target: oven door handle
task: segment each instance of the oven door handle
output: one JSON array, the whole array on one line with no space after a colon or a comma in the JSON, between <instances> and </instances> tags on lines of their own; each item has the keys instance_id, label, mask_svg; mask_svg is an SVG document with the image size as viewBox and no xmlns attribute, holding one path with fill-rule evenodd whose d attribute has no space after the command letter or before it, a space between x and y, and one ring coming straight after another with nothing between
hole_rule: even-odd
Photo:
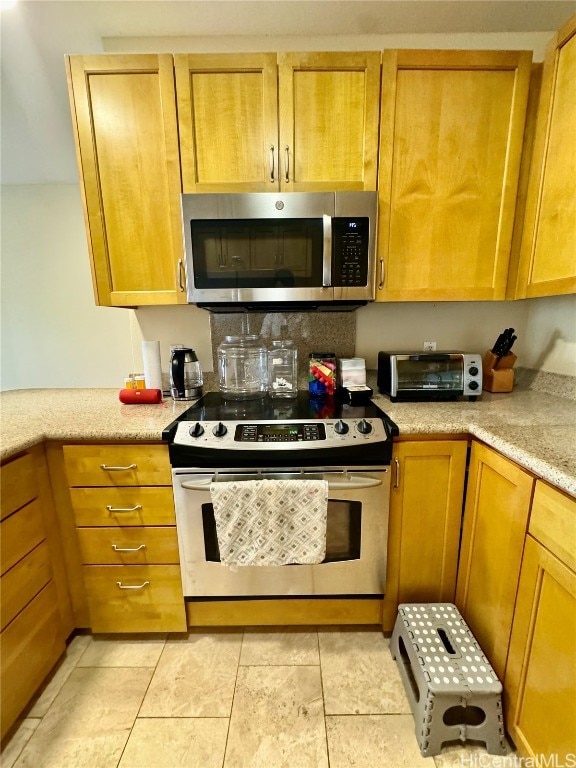
<instances>
[{"instance_id":1,"label":"oven door handle","mask_svg":"<svg viewBox=\"0 0 576 768\"><path fill-rule=\"evenodd\" d=\"M361 489L380 486L383 482L380 478L357 475L350 475L346 473L326 477L324 474L321 479L326 479L328 483L328 490L334 490ZM181 487L186 490L201 491L209 490L213 480L216 476L215 475L209 478L205 478L201 481L185 481L181 482ZM268 473L265 472L246 479L264 479ZM302 473L300 477L293 477L289 479L293 480L306 479L306 474ZM319 473L313 473L314 478L319 479ZM242 482L242 480L238 480L235 482Z\"/></svg>"}]
</instances>

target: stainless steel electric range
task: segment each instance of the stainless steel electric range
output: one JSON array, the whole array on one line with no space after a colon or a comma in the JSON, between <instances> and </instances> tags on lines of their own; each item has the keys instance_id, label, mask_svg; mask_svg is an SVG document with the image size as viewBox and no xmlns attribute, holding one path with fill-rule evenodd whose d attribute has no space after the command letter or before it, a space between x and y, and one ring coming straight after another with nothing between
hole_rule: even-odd
<instances>
[{"instance_id":1,"label":"stainless steel electric range","mask_svg":"<svg viewBox=\"0 0 576 768\"><path fill-rule=\"evenodd\" d=\"M397 426L372 402L351 406L333 397L323 399L310 397L308 392L300 392L293 401L265 398L241 401L223 400L220 392L206 395L165 428L162 438L168 443L173 473L173 483L184 594L189 599L264 597L382 595L385 590L390 474L393 435L398 434ZM325 479L329 489L326 536L326 557L322 563L311 565L229 567L221 563L210 489L211 483L257 479Z\"/></svg>"}]
</instances>

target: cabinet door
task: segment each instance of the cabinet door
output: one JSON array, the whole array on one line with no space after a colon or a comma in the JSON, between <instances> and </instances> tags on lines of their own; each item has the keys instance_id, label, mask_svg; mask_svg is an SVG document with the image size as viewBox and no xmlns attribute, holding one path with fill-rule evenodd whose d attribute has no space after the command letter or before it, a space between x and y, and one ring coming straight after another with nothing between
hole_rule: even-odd
<instances>
[{"instance_id":1,"label":"cabinet door","mask_svg":"<svg viewBox=\"0 0 576 768\"><path fill-rule=\"evenodd\" d=\"M576 188L574 182L576 175L576 102L574 86L576 79L576 15L559 33L548 49L544 66L536 132L527 199L519 270L519 298L575 293L576 289Z\"/></svg>"},{"instance_id":2,"label":"cabinet door","mask_svg":"<svg viewBox=\"0 0 576 768\"><path fill-rule=\"evenodd\" d=\"M384 604L384 630L389 631L394 625L398 602L454 602L464 488L467 447L467 441L423 441L419 442L404 442L395 444L392 465L392 482L389 527L387 588Z\"/></svg>"},{"instance_id":3,"label":"cabinet door","mask_svg":"<svg viewBox=\"0 0 576 768\"><path fill-rule=\"evenodd\" d=\"M182 241L180 215L180 165L172 57L168 55L96 55L67 57L70 94L96 300L99 305L126 306L186 303L182 257Z\"/></svg>"},{"instance_id":4,"label":"cabinet door","mask_svg":"<svg viewBox=\"0 0 576 768\"><path fill-rule=\"evenodd\" d=\"M534 479L514 463L480 443L473 443L469 470L456 595L456 604L492 665L497 675L503 680L516 594Z\"/></svg>"},{"instance_id":5,"label":"cabinet door","mask_svg":"<svg viewBox=\"0 0 576 768\"><path fill-rule=\"evenodd\" d=\"M280 180L283 189L296 191L349 190L375 190L377 177L379 91L380 85L380 52L356 53L288 53L279 55L280 153Z\"/></svg>"},{"instance_id":6,"label":"cabinet door","mask_svg":"<svg viewBox=\"0 0 576 768\"><path fill-rule=\"evenodd\" d=\"M530 75L530 52L438 51L385 51L383 55L379 174L379 246L380 270L377 297L380 301L482 300L505 299L505 294Z\"/></svg>"},{"instance_id":7,"label":"cabinet door","mask_svg":"<svg viewBox=\"0 0 576 768\"><path fill-rule=\"evenodd\" d=\"M555 754L558 765L569 765L568 755L576 754L576 573L529 535L526 540L506 674L505 689L510 700L507 708L507 727L520 753L531 757L540 756L548 759Z\"/></svg>"},{"instance_id":8,"label":"cabinet door","mask_svg":"<svg viewBox=\"0 0 576 768\"><path fill-rule=\"evenodd\" d=\"M278 188L278 127L276 54L258 54L175 55L175 65L183 188L183 192L229 192L272 191Z\"/></svg>"}]
</instances>

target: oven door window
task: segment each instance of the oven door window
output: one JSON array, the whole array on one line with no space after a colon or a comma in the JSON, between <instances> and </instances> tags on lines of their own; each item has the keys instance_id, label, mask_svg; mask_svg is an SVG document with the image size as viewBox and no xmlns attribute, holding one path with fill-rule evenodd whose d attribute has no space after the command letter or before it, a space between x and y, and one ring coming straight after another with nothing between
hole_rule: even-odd
<instances>
[{"instance_id":1,"label":"oven door window","mask_svg":"<svg viewBox=\"0 0 576 768\"><path fill-rule=\"evenodd\" d=\"M322 218L313 219L257 220L195 220L190 222L193 260L194 282L196 288L234 288L317 287L322 286L322 275L324 236Z\"/></svg>"},{"instance_id":2,"label":"oven door window","mask_svg":"<svg viewBox=\"0 0 576 768\"><path fill-rule=\"evenodd\" d=\"M329 500L327 514L326 543L326 556L322 563L342 562L360 559L361 549L362 505L359 501L336 500ZM205 553L205 559L209 562L220 562L220 558L213 507L211 503L202 504L202 511Z\"/></svg>"}]
</instances>

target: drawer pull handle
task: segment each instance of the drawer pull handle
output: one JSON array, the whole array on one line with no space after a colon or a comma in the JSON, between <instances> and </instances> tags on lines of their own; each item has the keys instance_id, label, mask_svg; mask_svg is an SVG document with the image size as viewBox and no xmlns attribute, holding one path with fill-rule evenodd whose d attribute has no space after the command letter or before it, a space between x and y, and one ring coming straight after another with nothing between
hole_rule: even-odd
<instances>
[{"instance_id":1,"label":"drawer pull handle","mask_svg":"<svg viewBox=\"0 0 576 768\"><path fill-rule=\"evenodd\" d=\"M121 589L130 590L138 590L143 588L149 585L150 583L147 579L146 581L139 585L123 585L122 582L118 581L116 582L118 587Z\"/></svg>"},{"instance_id":2,"label":"drawer pull handle","mask_svg":"<svg viewBox=\"0 0 576 768\"><path fill-rule=\"evenodd\" d=\"M132 470L137 468L137 464L132 463L128 466L109 466L105 464L100 465L101 469L107 471L123 471Z\"/></svg>"},{"instance_id":3,"label":"drawer pull handle","mask_svg":"<svg viewBox=\"0 0 576 768\"><path fill-rule=\"evenodd\" d=\"M116 552L137 552L143 549L146 549L146 545L142 544L135 548L121 548L114 544L112 544L112 549Z\"/></svg>"},{"instance_id":4,"label":"drawer pull handle","mask_svg":"<svg viewBox=\"0 0 576 768\"><path fill-rule=\"evenodd\" d=\"M131 508L115 508L110 505L107 505L106 508L109 512L117 513L118 512L132 512L137 511L142 509L142 505L138 504Z\"/></svg>"}]
</instances>

